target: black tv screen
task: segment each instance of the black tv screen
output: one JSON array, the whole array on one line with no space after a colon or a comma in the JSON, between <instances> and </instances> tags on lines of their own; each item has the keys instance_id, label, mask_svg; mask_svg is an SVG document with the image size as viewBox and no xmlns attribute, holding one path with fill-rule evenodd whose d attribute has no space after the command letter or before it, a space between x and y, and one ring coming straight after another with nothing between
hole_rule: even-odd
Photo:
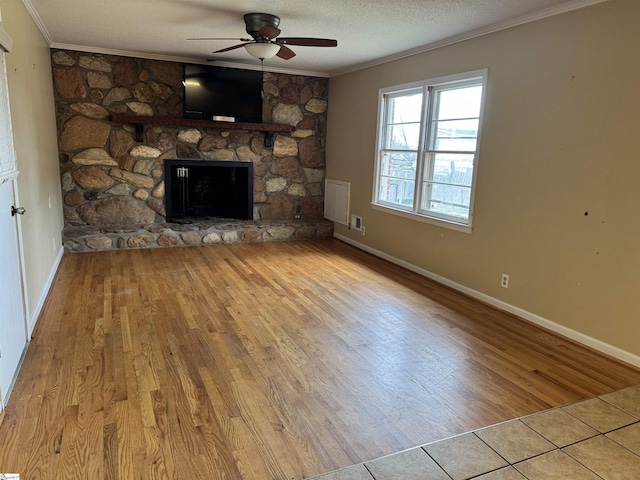
<instances>
[{"instance_id":1,"label":"black tv screen","mask_svg":"<svg viewBox=\"0 0 640 480\"><path fill-rule=\"evenodd\" d=\"M184 118L262 123L262 101L263 73L259 71L245 70L204 65L184 64Z\"/></svg>"}]
</instances>

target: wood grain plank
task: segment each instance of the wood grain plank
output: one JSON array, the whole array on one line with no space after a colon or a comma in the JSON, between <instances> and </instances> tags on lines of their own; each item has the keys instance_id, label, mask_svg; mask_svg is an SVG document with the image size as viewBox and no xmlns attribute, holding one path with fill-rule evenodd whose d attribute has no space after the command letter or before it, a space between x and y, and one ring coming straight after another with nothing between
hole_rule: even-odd
<instances>
[{"instance_id":1,"label":"wood grain plank","mask_svg":"<svg viewBox=\"0 0 640 480\"><path fill-rule=\"evenodd\" d=\"M147 479L298 480L456 434L640 383L640 371L335 240L64 254L8 406L0 418L0 471L18 471L28 478Z\"/></svg>"}]
</instances>

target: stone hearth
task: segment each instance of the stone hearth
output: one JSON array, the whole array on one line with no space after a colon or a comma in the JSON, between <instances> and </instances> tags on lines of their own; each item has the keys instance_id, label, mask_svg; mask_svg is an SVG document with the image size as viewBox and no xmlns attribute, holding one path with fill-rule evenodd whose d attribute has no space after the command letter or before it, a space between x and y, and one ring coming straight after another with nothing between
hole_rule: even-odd
<instances>
[{"instance_id":1,"label":"stone hearth","mask_svg":"<svg viewBox=\"0 0 640 480\"><path fill-rule=\"evenodd\" d=\"M136 140L134 125L109 121L110 115L127 115L182 118L182 64L54 49L52 61L59 138L60 166L65 218L63 242L67 251L76 251L192 245L212 243L252 242L325 237L332 235L332 224L323 218L326 118L328 79L265 72L263 114L264 122L293 126L293 133L275 133L272 146L265 146L265 132L257 131L203 126L145 125L141 142ZM189 225L167 224L165 206L165 186L163 166L165 159L253 162L253 222L200 222Z\"/></svg>"},{"instance_id":2,"label":"stone hearth","mask_svg":"<svg viewBox=\"0 0 640 480\"><path fill-rule=\"evenodd\" d=\"M306 239L331 237L333 233L333 223L326 220L318 221L289 221L285 222L269 221L200 222L191 224L181 224L169 223L149 225L107 226L78 226L65 228L63 241L67 252L134 248L189 246L228 243L252 243L272 241L302 240Z\"/></svg>"}]
</instances>

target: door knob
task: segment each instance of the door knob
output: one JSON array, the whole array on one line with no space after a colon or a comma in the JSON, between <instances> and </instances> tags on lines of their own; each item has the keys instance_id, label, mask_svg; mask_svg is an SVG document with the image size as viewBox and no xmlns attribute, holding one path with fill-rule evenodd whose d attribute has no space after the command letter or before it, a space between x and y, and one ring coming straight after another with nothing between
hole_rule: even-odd
<instances>
[{"instance_id":1,"label":"door knob","mask_svg":"<svg viewBox=\"0 0 640 480\"><path fill-rule=\"evenodd\" d=\"M21 207L15 208L17 207L13 206L11 208L11 215L14 216L17 214L22 215L24 215L26 212L25 208Z\"/></svg>"}]
</instances>

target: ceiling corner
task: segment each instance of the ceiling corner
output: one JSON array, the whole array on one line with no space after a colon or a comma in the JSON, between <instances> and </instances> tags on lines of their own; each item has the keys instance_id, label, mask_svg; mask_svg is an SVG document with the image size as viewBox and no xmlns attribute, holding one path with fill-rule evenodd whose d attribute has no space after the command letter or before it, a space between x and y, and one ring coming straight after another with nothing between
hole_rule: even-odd
<instances>
[{"instance_id":1,"label":"ceiling corner","mask_svg":"<svg viewBox=\"0 0 640 480\"><path fill-rule=\"evenodd\" d=\"M53 42L52 38L42 20L35 9L30 0L22 0L22 2L30 14L48 45L51 46Z\"/></svg>"}]
</instances>

